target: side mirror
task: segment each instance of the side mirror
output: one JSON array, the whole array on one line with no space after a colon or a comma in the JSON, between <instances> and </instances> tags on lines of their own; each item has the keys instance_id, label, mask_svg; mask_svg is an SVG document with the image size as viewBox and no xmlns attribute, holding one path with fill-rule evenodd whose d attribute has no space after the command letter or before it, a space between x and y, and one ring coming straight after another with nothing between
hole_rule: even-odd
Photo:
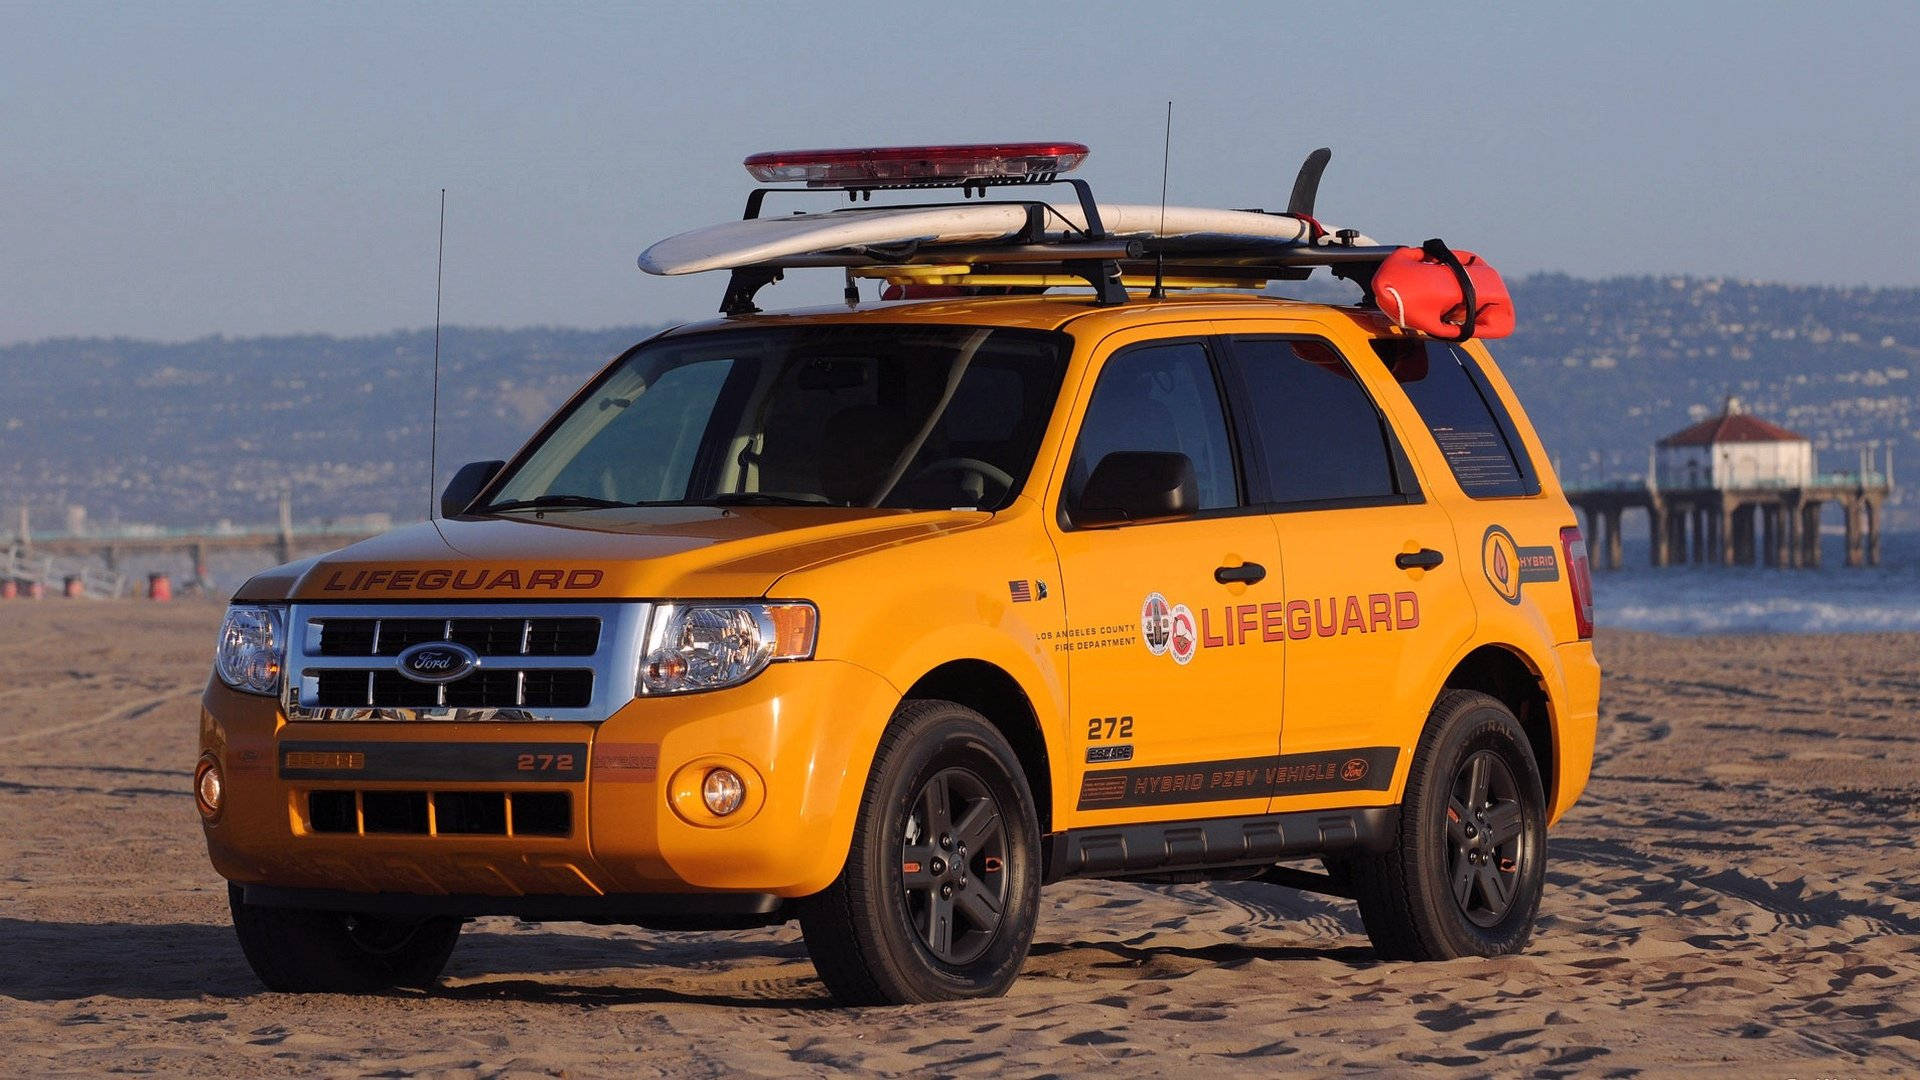
<instances>
[{"instance_id":1,"label":"side mirror","mask_svg":"<svg viewBox=\"0 0 1920 1080\"><path fill-rule=\"evenodd\" d=\"M1072 515L1075 525L1095 526L1183 517L1196 513L1199 500L1196 475L1190 458L1177 452L1116 451L1101 458L1088 480Z\"/></svg>"},{"instance_id":2,"label":"side mirror","mask_svg":"<svg viewBox=\"0 0 1920 1080\"><path fill-rule=\"evenodd\" d=\"M447 484L440 498L441 517L454 517L464 513L479 495L498 474L506 462L498 460L473 462L463 465Z\"/></svg>"}]
</instances>

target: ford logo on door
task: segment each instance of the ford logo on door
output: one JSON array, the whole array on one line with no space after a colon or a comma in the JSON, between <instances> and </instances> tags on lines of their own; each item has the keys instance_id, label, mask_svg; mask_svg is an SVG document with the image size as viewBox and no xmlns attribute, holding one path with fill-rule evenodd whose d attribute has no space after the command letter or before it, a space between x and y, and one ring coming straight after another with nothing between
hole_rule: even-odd
<instances>
[{"instance_id":1,"label":"ford logo on door","mask_svg":"<svg viewBox=\"0 0 1920 1080\"><path fill-rule=\"evenodd\" d=\"M433 684L449 683L464 677L480 666L480 657L472 649L454 642L432 641L411 646L398 654L398 670L401 675L418 682Z\"/></svg>"}]
</instances>

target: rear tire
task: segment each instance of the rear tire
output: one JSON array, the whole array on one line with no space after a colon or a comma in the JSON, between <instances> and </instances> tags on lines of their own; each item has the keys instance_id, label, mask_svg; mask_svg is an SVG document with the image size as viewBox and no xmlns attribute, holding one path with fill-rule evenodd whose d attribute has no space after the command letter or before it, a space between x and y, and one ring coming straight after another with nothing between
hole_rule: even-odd
<instances>
[{"instance_id":1,"label":"rear tire","mask_svg":"<svg viewBox=\"0 0 1920 1080\"><path fill-rule=\"evenodd\" d=\"M1479 692L1452 690L1437 700L1416 751L1401 808L1398 838L1393 850L1344 860L1370 940L1381 959L1425 961L1518 953L1528 945L1543 890L1546 850L1544 789L1527 738L1511 711L1498 700Z\"/></svg>"},{"instance_id":2,"label":"rear tire","mask_svg":"<svg viewBox=\"0 0 1920 1080\"><path fill-rule=\"evenodd\" d=\"M981 714L952 702L925 700L903 703L883 737L871 768L846 865L833 885L800 905L800 924L815 970L837 1001L849 1005L906 1004L1001 995L1018 975L1031 943L1037 916L1040 880L1038 819L1023 768L1003 736Z\"/></svg>"},{"instance_id":3,"label":"rear tire","mask_svg":"<svg viewBox=\"0 0 1920 1080\"><path fill-rule=\"evenodd\" d=\"M234 927L249 965L270 991L297 993L367 993L399 987L429 988L437 981L455 946L463 923L457 918L398 919L319 910L269 907L246 903L242 886L230 883L228 889Z\"/></svg>"}]
</instances>

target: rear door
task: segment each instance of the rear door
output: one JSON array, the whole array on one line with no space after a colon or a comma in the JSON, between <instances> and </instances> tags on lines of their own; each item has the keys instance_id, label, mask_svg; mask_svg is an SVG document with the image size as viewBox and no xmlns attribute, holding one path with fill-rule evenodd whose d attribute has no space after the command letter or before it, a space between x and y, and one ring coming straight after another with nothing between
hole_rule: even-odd
<instances>
[{"instance_id":1,"label":"rear door","mask_svg":"<svg viewBox=\"0 0 1920 1080\"><path fill-rule=\"evenodd\" d=\"M1074 826L1263 814L1268 803L1267 774L1279 740L1283 653L1277 635L1262 637L1254 612L1282 597L1278 548L1268 517L1249 504L1212 350L1203 337L1165 340L1165 328L1110 336L1071 448L1054 529L1070 628L1054 646L1069 656L1074 768L1079 774ZM1115 451L1179 452L1191 459L1199 484L1200 512L1192 518L1095 528L1077 527L1070 518L1079 490L1101 458Z\"/></svg>"},{"instance_id":2,"label":"rear door","mask_svg":"<svg viewBox=\"0 0 1920 1080\"><path fill-rule=\"evenodd\" d=\"M1247 438L1256 488L1277 534L1286 589L1282 616L1287 652L1280 762L1273 782L1272 812L1384 803L1409 764L1410 752L1448 665L1474 631L1475 613L1464 585L1453 525L1445 510L1429 498L1377 397L1392 386L1379 360L1343 349L1322 329L1303 326L1300 333L1276 333L1273 322L1221 325L1239 412L1249 417Z\"/></svg>"}]
</instances>

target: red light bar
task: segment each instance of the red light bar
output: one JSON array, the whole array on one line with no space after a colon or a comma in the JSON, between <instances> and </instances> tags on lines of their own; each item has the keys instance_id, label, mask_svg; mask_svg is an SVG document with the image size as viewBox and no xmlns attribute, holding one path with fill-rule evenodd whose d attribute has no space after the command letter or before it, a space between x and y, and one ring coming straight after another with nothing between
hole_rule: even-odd
<instances>
[{"instance_id":1,"label":"red light bar","mask_svg":"<svg viewBox=\"0 0 1920 1080\"><path fill-rule=\"evenodd\" d=\"M979 179L1016 179L1067 172L1077 168L1090 152L1084 144L1061 142L1035 142L933 146L860 148L764 152L747 157L743 163L753 178L764 183L803 182L815 187L861 187L901 184L928 184Z\"/></svg>"}]
</instances>

